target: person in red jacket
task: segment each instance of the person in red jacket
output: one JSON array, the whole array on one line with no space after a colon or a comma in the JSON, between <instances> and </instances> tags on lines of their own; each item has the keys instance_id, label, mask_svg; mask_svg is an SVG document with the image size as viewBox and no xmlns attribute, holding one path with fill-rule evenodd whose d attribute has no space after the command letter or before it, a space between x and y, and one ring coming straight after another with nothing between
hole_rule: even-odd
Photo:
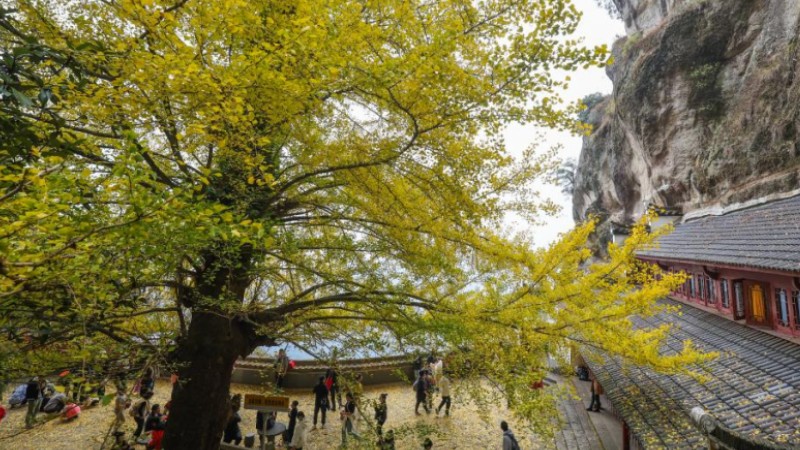
<instances>
[{"instance_id":1,"label":"person in red jacket","mask_svg":"<svg viewBox=\"0 0 800 450\"><path fill-rule=\"evenodd\" d=\"M6 415L6 411L4 407L1 404L0 407L0 422L1 424Z\"/></svg>"}]
</instances>

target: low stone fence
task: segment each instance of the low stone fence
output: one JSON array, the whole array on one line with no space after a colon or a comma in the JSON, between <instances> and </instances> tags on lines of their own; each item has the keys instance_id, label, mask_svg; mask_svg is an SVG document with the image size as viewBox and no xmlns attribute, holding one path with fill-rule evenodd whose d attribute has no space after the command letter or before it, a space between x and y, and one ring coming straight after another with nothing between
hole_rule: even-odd
<instances>
[{"instance_id":1,"label":"low stone fence","mask_svg":"<svg viewBox=\"0 0 800 450\"><path fill-rule=\"evenodd\" d=\"M337 362L337 372L340 376L344 374L362 374L362 384L366 386L413 380L414 375L412 358L405 356L396 356L392 357L355 359ZM252 385L262 385L275 382L274 359L262 358L247 358L236 363L231 382ZM313 361L296 361L296 367L288 372L283 382L284 387L292 389L305 388L311 389L318 381L319 377L324 376L328 366L321 362Z\"/></svg>"}]
</instances>

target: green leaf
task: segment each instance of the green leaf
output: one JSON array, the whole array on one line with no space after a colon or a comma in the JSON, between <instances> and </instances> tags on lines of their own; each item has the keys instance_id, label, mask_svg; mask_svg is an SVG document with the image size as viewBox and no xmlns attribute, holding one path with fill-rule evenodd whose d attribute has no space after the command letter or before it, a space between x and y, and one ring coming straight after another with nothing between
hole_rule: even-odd
<instances>
[{"instance_id":1,"label":"green leaf","mask_svg":"<svg viewBox=\"0 0 800 450\"><path fill-rule=\"evenodd\" d=\"M11 87L11 91L13 96L21 106L26 107L30 107L34 106L33 101L27 96L18 90Z\"/></svg>"}]
</instances>

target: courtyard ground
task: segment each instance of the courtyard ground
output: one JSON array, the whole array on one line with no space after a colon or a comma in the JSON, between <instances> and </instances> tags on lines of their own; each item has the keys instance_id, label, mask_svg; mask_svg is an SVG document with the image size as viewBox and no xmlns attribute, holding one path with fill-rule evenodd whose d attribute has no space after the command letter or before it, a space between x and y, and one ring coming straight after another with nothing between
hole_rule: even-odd
<instances>
[{"instance_id":1,"label":"courtyard ground","mask_svg":"<svg viewBox=\"0 0 800 450\"><path fill-rule=\"evenodd\" d=\"M435 444L433 449L501 449L501 433L498 422L505 419L510 422L523 448L546 448L551 446L536 441L509 417L508 410L498 405L490 410L490 418L488 422L479 417L477 405L465 404L455 396L450 417L437 417L434 413L418 416L414 415L414 393L409 385L405 384L365 387L365 399L376 399L382 391L388 393L389 414L385 430L391 429L406 430L397 441L397 449L419 449L427 431ZM25 450L94 450L101 448L103 440L113 421L113 409L112 404L86 409L76 421L64 423L58 419L49 421L30 430L24 428L25 407L10 410L8 416L0 425L0 449ZM328 414L326 428L311 432L307 450L332 450L338 448L341 440L341 422L337 414ZM313 400L311 392L297 391L287 391L286 395L300 403L299 410L304 411L309 424L313 416ZM244 434L255 433L255 411L243 410L241 427ZM153 402L164 405L169 395L169 384L161 381L157 386ZM231 393L263 393L257 386L233 385ZM359 425L359 431L369 436L368 427L363 419ZM128 431L132 433L135 423L126 414ZM286 413L280 413L279 422L288 422ZM363 413L372 417L372 408Z\"/></svg>"}]
</instances>

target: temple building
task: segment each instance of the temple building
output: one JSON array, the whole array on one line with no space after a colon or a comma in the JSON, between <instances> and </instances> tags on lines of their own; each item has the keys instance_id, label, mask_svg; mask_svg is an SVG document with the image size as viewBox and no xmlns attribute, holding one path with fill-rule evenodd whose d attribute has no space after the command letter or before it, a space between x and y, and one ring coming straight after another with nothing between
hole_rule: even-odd
<instances>
[{"instance_id":1,"label":"temple building","mask_svg":"<svg viewBox=\"0 0 800 450\"><path fill-rule=\"evenodd\" d=\"M700 369L706 378L704 382L684 376L665 375L643 368L625 366L612 358L588 359L589 366L604 388L610 409L623 422L624 448L692 449L711 448L734 449L767 449L800 448L800 195L722 214L682 220L673 231L659 240L659 246L639 253L638 257L670 271L684 271L690 278L663 303L675 307L655 317L634 319L637 326L654 327L667 323L673 326L665 351L677 351L688 338L702 350L719 352L719 357ZM691 416L692 410L705 412L716 430L712 433Z\"/></svg>"}]
</instances>

